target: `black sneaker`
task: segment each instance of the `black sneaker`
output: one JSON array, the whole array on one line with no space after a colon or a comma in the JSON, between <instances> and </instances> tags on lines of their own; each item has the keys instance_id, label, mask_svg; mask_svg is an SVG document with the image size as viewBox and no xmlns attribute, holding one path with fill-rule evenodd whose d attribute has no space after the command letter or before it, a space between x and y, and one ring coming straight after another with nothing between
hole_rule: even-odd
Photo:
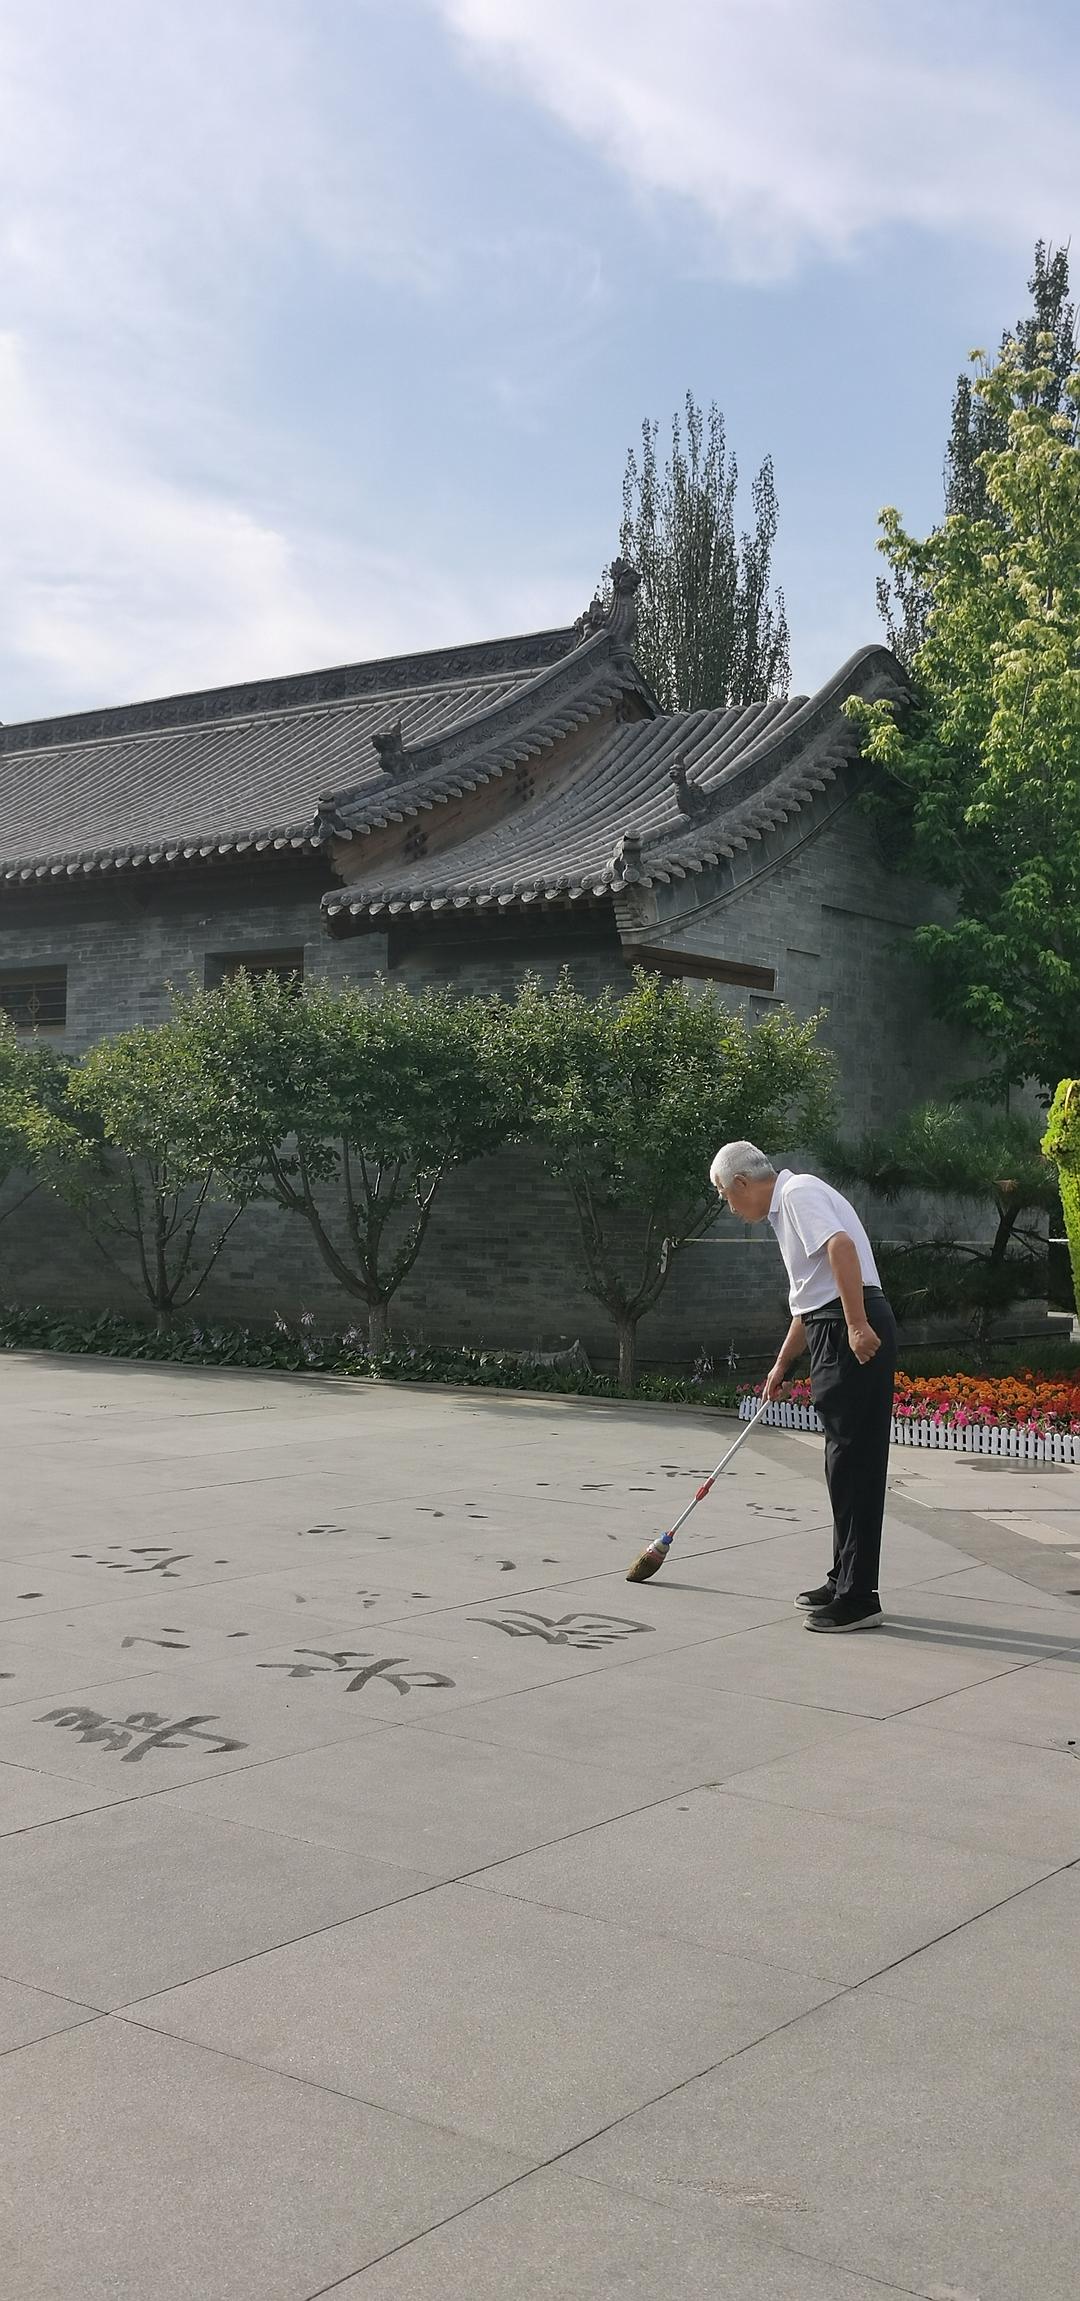
<instances>
[{"instance_id":1,"label":"black sneaker","mask_svg":"<svg viewBox=\"0 0 1080 2301\"><path fill-rule=\"evenodd\" d=\"M808 1630L823 1632L848 1632L879 1625L883 1619L879 1596L875 1593L868 1599L858 1599L850 1596L834 1597L831 1603L807 1614L805 1626Z\"/></svg>"},{"instance_id":2,"label":"black sneaker","mask_svg":"<svg viewBox=\"0 0 1080 2301\"><path fill-rule=\"evenodd\" d=\"M835 1586L830 1580L815 1588L799 1593L794 1602L797 1607L804 1609L821 1609L831 1604L835 1598Z\"/></svg>"}]
</instances>

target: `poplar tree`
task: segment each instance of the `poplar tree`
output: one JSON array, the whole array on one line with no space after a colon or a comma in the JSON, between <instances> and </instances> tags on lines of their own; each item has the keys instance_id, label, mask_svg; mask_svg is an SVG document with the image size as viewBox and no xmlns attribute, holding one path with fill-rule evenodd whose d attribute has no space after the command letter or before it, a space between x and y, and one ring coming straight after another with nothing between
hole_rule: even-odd
<instances>
[{"instance_id":1,"label":"poplar tree","mask_svg":"<svg viewBox=\"0 0 1080 2301\"><path fill-rule=\"evenodd\" d=\"M754 703L787 692L790 677L788 628L782 590L771 587L771 567L778 526L778 504L771 458L767 456L751 486L752 529L738 534L736 523L738 472L735 456L728 451L724 417L714 402L705 413L687 392L684 421L673 417L671 453L660 467L658 422L644 421L639 454L629 450L624 480L620 551L641 573L636 655L664 711L675 712Z\"/></svg>"}]
</instances>

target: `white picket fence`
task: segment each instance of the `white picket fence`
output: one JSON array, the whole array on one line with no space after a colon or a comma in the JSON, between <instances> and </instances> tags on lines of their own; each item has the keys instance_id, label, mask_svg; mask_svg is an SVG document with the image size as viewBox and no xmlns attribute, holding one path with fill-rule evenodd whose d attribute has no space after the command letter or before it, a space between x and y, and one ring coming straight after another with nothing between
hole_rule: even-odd
<instances>
[{"instance_id":1,"label":"white picket fence","mask_svg":"<svg viewBox=\"0 0 1080 2301\"><path fill-rule=\"evenodd\" d=\"M950 1425L927 1418L893 1417L891 1436L894 1444L1017 1460L1069 1465L1080 1463L1080 1437L1060 1432L1039 1436L1025 1430L1000 1426ZM774 1402L768 1406L762 1419L764 1424L795 1430L821 1433L822 1426L813 1406ZM740 1400L739 1419L749 1420L760 1402L751 1395Z\"/></svg>"}]
</instances>

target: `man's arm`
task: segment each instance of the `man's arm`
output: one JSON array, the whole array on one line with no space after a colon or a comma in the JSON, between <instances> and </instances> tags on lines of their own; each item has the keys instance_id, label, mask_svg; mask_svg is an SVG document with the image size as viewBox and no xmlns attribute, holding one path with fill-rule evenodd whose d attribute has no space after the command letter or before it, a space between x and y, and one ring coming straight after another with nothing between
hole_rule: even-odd
<instances>
[{"instance_id":1,"label":"man's arm","mask_svg":"<svg viewBox=\"0 0 1080 2301\"><path fill-rule=\"evenodd\" d=\"M828 1241L826 1250L846 1319L849 1345L859 1364L867 1364L880 1348L880 1339L866 1317L862 1278L857 1249L849 1235L840 1231Z\"/></svg>"},{"instance_id":2,"label":"man's arm","mask_svg":"<svg viewBox=\"0 0 1080 2301\"><path fill-rule=\"evenodd\" d=\"M801 1318L795 1317L792 1321L778 1356L763 1385L762 1396L767 1400L775 1399L790 1369L806 1349L806 1336Z\"/></svg>"}]
</instances>

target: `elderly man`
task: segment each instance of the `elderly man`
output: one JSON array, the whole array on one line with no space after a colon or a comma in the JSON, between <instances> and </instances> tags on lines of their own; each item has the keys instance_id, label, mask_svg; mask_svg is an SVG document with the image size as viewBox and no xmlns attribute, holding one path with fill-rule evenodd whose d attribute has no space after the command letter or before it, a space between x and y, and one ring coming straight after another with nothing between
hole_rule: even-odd
<instances>
[{"instance_id":1,"label":"elderly man","mask_svg":"<svg viewBox=\"0 0 1080 2301\"><path fill-rule=\"evenodd\" d=\"M711 1182L734 1214L748 1223L767 1218L776 1236L788 1274L791 1325L762 1389L767 1400L775 1398L792 1366L809 1346L811 1396L826 1433L825 1470L834 1523L833 1564L825 1583L796 1597L810 1630L836 1632L872 1627L882 1620L877 1584L890 1437L896 1355L896 1325L880 1283L869 1239L852 1205L817 1176L775 1170L768 1158L750 1142L733 1142L720 1148L710 1167Z\"/></svg>"}]
</instances>

